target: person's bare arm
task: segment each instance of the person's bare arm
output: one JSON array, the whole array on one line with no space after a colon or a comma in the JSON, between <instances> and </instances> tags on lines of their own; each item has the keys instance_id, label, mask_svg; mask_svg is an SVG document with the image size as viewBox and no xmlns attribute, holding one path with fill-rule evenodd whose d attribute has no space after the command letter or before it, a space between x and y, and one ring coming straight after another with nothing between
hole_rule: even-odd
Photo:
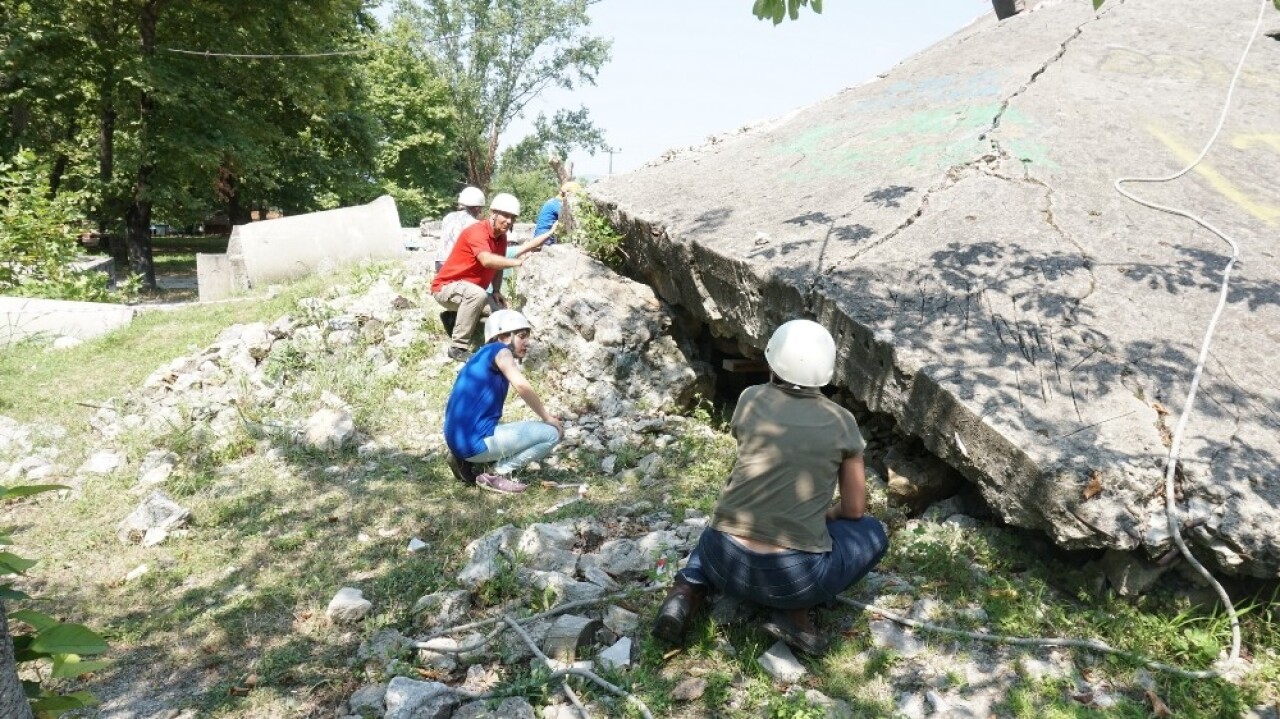
<instances>
[{"instance_id":1,"label":"person's bare arm","mask_svg":"<svg viewBox=\"0 0 1280 719\"><path fill-rule=\"evenodd\" d=\"M494 363L509 382L511 387L533 412L544 422L556 428L561 438L565 435L561 421L550 413L545 407L539 396L526 379L514 357L509 349L504 349L498 353Z\"/></svg>"},{"instance_id":2,"label":"person's bare arm","mask_svg":"<svg viewBox=\"0 0 1280 719\"><path fill-rule=\"evenodd\" d=\"M482 266L488 269L507 269L523 266L523 260L519 258L510 258L491 252L485 251L477 254L476 259Z\"/></svg>"},{"instance_id":3,"label":"person's bare arm","mask_svg":"<svg viewBox=\"0 0 1280 719\"><path fill-rule=\"evenodd\" d=\"M842 460L839 472L839 502L827 511L827 519L860 519L865 514L866 506L865 467L863 455L859 454Z\"/></svg>"}]
</instances>

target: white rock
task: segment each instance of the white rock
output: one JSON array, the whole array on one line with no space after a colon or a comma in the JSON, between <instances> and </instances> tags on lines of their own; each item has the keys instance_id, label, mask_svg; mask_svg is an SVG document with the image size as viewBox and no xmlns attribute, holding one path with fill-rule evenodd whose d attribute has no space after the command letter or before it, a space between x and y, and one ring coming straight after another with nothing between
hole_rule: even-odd
<instances>
[{"instance_id":1,"label":"white rock","mask_svg":"<svg viewBox=\"0 0 1280 719\"><path fill-rule=\"evenodd\" d=\"M73 348L82 345L84 340L70 336L61 336L54 340L51 347L55 350L64 350Z\"/></svg>"},{"instance_id":2,"label":"white rock","mask_svg":"<svg viewBox=\"0 0 1280 719\"><path fill-rule=\"evenodd\" d=\"M149 565L143 563L126 574L125 579L126 582L130 582L141 577L149 572Z\"/></svg>"},{"instance_id":3,"label":"white rock","mask_svg":"<svg viewBox=\"0 0 1280 719\"><path fill-rule=\"evenodd\" d=\"M602 668L627 669L631 663L632 639L624 636L611 646L598 654L596 660Z\"/></svg>"},{"instance_id":4,"label":"white rock","mask_svg":"<svg viewBox=\"0 0 1280 719\"><path fill-rule=\"evenodd\" d=\"M426 549L429 545L416 537L410 539L407 548L409 552L414 553Z\"/></svg>"},{"instance_id":5,"label":"white rock","mask_svg":"<svg viewBox=\"0 0 1280 719\"><path fill-rule=\"evenodd\" d=\"M790 649L785 643L778 641L756 660L767 674L777 680L789 683L796 683L807 674L807 670L796 658Z\"/></svg>"},{"instance_id":6,"label":"white rock","mask_svg":"<svg viewBox=\"0 0 1280 719\"><path fill-rule=\"evenodd\" d=\"M78 473L104 475L110 474L123 464L123 458L119 453L108 451L99 451L90 456L78 470Z\"/></svg>"},{"instance_id":7,"label":"white rock","mask_svg":"<svg viewBox=\"0 0 1280 719\"><path fill-rule=\"evenodd\" d=\"M308 445L316 449L323 451L338 449L347 443L355 435L355 427L353 419L349 413L343 410L326 407L319 410L307 420L305 431L305 440Z\"/></svg>"},{"instance_id":8,"label":"white rock","mask_svg":"<svg viewBox=\"0 0 1280 719\"><path fill-rule=\"evenodd\" d=\"M362 620L372 609L372 603L368 600L364 599L361 590L348 587L341 588L330 602L327 608L326 615L331 621L339 623L348 623Z\"/></svg>"}]
</instances>

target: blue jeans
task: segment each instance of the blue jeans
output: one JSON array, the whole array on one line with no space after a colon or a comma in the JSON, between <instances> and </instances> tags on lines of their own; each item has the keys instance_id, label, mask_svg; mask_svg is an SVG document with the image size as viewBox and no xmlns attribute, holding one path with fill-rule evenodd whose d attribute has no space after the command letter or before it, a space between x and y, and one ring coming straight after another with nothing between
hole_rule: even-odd
<instances>
[{"instance_id":1,"label":"blue jeans","mask_svg":"<svg viewBox=\"0 0 1280 719\"><path fill-rule=\"evenodd\" d=\"M869 515L857 520L842 519L826 522L827 529L833 539L830 552L819 553L790 550L774 553L760 553L746 548L722 532L708 527L702 534L685 567L678 574L690 583L709 585L722 592L768 607L779 609L796 609L809 608L832 600L868 573L880 560L888 549L888 539L883 524Z\"/></svg>"},{"instance_id":2,"label":"blue jeans","mask_svg":"<svg viewBox=\"0 0 1280 719\"><path fill-rule=\"evenodd\" d=\"M540 460L547 456L559 441L559 434L554 426L540 421L522 421L497 425L493 435L485 439L486 451L465 459L472 463L496 462L495 473L502 475L509 475L531 462Z\"/></svg>"}]
</instances>

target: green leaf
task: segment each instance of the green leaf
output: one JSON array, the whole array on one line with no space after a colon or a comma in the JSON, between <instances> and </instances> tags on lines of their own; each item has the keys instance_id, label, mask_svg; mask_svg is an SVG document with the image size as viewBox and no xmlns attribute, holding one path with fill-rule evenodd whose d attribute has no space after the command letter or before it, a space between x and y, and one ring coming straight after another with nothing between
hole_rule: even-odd
<instances>
[{"instance_id":1,"label":"green leaf","mask_svg":"<svg viewBox=\"0 0 1280 719\"><path fill-rule=\"evenodd\" d=\"M0 493L0 500L24 497L51 491L56 491L71 488L65 485L23 485L6 488L3 493Z\"/></svg>"},{"instance_id":2,"label":"green leaf","mask_svg":"<svg viewBox=\"0 0 1280 719\"><path fill-rule=\"evenodd\" d=\"M32 650L52 654L68 654L95 655L107 651L108 647L104 639L95 632L82 625L76 624L61 624L39 632L32 646Z\"/></svg>"},{"instance_id":3,"label":"green leaf","mask_svg":"<svg viewBox=\"0 0 1280 719\"><path fill-rule=\"evenodd\" d=\"M816 14L822 14L822 0L810 0L810 5L813 10ZM1280 0L1276 1L1280 3Z\"/></svg>"},{"instance_id":4,"label":"green leaf","mask_svg":"<svg viewBox=\"0 0 1280 719\"><path fill-rule=\"evenodd\" d=\"M1105 0L1093 0L1093 6L1096 11L1101 7ZM1280 0L1277 0L1278 3L1280 3Z\"/></svg>"},{"instance_id":5,"label":"green leaf","mask_svg":"<svg viewBox=\"0 0 1280 719\"><path fill-rule=\"evenodd\" d=\"M9 585L0 586L0 600L21 600L30 599L29 595L19 590L13 589Z\"/></svg>"},{"instance_id":6,"label":"green leaf","mask_svg":"<svg viewBox=\"0 0 1280 719\"><path fill-rule=\"evenodd\" d=\"M28 569L36 564L36 560L31 560L23 558L9 552L0 552L0 569L6 574L22 574Z\"/></svg>"},{"instance_id":7,"label":"green leaf","mask_svg":"<svg viewBox=\"0 0 1280 719\"><path fill-rule=\"evenodd\" d=\"M88 707L96 703L96 699L88 692L81 691L65 695L53 695L44 697L31 704L32 709L38 717L56 717L68 711Z\"/></svg>"},{"instance_id":8,"label":"green leaf","mask_svg":"<svg viewBox=\"0 0 1280 719\"><path fill-rule=\"evenodd\" d=\"M1274 0L1274 3L1277 10L1280 11L1280 0Z\"/></svg>"},{"instance_id":9,"label":"green leaf","mask_svg":"<svg viewBox=\"0 0 1280 719\"><path fill-rule=\"evenodd\" d=\"M45 614L30 610L20 610L9 613L9 619L22 621L30 625L35 628L37 632L41 631L59 623L56 619Z\"/></svg>"},{"instance_id":10,"label":"green leaf","mask_svg":"<svg viewBox=\"0 0 1280 719\"><path fill-rule=\"evenodd\" d=\"M106 660L92 661L82 661L78 654L68 654L54 657L52 675L56 678L74 678L81 675L97 671L109 666L110 662Z\"/></svg>"}]
</instances>

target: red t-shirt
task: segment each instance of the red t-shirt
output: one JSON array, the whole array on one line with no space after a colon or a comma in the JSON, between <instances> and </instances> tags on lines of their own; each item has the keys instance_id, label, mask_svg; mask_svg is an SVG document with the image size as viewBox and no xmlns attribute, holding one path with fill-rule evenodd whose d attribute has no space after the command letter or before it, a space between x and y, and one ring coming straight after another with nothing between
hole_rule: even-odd
<instances>
[{"instance_id":1,"label":"red t-shirt","mask_svg":"<svg viewBox=\"0 0 1280 719\"><path fill-rule=\"evenodd\" d=\"M472 224L463 230L450 254L436 274L431 286L431 293L437 293L443 286L456 281L466 281L483 288L488 288L499 270L486 268L476 259L481 252L489 252L505 258L507 250L507 235L494 236L491 220L484 220Z\"/></svg>"}]
</instances>

